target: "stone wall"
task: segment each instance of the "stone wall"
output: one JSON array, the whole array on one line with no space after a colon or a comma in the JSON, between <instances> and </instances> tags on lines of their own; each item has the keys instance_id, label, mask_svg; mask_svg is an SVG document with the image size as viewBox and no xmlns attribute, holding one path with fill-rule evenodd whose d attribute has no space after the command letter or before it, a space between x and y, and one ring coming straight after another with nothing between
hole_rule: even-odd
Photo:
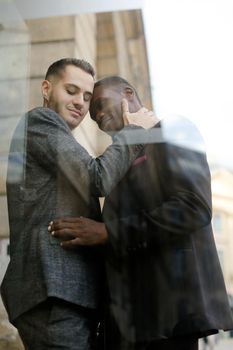
<instances>
[{"instance_id":1,"label":"stone wall","mask_svg":"<svg viewBox=\"0 0 233 350\"><path fill-rule=\"evenodd\" d=\"M5 182L7 165L7 157L11 136L19 117L25 110L27 102L28 90L28 70L29 48L29 37L27 29L23 22L19 22L15 23L8 23L1 26L0 35L0 55L1 59L0 72L0 103L1 107L0 112L0 128L1 132L0 153L0 233L0 237L8 237L8 219L5 192L6 192Z\"/></svg>"}]
</instances>

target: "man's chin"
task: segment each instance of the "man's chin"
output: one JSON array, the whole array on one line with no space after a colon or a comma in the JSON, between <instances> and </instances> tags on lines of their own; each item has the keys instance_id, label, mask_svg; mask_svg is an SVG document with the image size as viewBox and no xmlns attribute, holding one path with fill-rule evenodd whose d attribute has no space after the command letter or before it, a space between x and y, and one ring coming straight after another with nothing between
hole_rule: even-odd
<instances>
[{"instance_id":1,"label":"man's chin","mask_svg":"<svg viewBox=\"0 0 233 350\"><path fill-rule=\"evenodd\" d=\"M72 130L78 127L80 124L82 120L79 120L76 119L67 121L66 122L71 130Z\"/></svg>"}]
</instances>

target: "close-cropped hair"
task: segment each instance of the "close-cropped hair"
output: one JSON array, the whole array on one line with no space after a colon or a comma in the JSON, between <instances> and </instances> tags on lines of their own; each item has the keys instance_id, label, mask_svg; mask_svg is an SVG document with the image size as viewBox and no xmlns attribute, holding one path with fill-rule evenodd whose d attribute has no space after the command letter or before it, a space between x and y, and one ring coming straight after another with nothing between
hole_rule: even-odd
<instances>
[{"instance_id":1,"label":"close-cropped hair","mask_svg":"<svg viewBox=\"0 0 233 350\"><path fill-rule=\"evenodd\" d=\"M96 82L95 81L94 88L101 86L112 88L116 88L116 90L119 86L123 88L128 87L130 87L134 92L136 97L141 104L141 101L136 90L132 84L131 84L125 79L119 76L115 76L108 76L101 79Z\"/></svg>"},{"instance_id":2,"label":"close-cropped hair","mask_svg":"<svg viewBox=\"0 0 233 350\"><path fill-rule=\"evenodd\" d=\"M49 80L52 77L56 77L56 76L60 77L64 71L67 66L72 65L83 70L85 72L89 74L94 78L95 74L95 70L94 69L90 63L82 59L72 58L63 58L57 61L56 61L50 65L47 71L45 76L45 80Z\"/></svg>"}]
</instances>

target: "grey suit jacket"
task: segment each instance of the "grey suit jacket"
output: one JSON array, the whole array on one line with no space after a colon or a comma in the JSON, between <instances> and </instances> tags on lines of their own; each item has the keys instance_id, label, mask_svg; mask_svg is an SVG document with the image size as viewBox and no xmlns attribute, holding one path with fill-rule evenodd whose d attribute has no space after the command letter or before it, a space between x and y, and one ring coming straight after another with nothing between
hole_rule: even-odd
<instances>
[{"instance_id":1,"label":"grey suit jacket","mask_svg":"<svg viewBox=\"0 0 233 350\"><path fill-rule=\"evenodd\" d=\"M101 220L100 208L97 196L103 196L107 194L126 172L130 164L143 145L126 145L129 132L132 127L126 127L123 131L118 133L115 139L115 144L110 146L103 155L95 159L91 157L81 145L77 143L68 127L61 117L52 110L45 108L36 108L26 114L21 120L14 134L11 145L8 164L7 185L7 193L10 229L10 262L1 287L2 297L11 321L49 296L57 297L67 301L87 307L97 308L101 294L103 271L102 253L100 249L94 248L81 247L73 251L67 251L61 248L58 240L52 237L47 230L48 224L52 219L67 216L83 216Z\"/></svg>"}]
</instances>

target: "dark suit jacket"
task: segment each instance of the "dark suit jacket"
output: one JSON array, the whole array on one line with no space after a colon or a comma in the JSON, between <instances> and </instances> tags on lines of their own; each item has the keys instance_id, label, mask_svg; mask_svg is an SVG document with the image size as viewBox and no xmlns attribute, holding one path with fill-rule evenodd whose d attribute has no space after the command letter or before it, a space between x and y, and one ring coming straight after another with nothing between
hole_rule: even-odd
<instances>
[{"instance_id":1,"label":"dark suit jacket","mask_svg":"<svg viewBox=\"0 0 233 350\"><path fill-rule=\"evenodd\" d=\"M179 119L173 124L162 122L162 127L154 129L153 141L131 168L125 177L105 200L103 216L109 233L109 240L107 256L107 268L110 297L110 311L123 337L131 341L145 341L189 335L201 336L213 333L218 329L233 329L233 322L211 228L211 201L210 174L205 154L200 149L202 141L198 132L190 122L184 119ZM198 151L189 147L188 142L196 144Z\"/></svg>"},{"instance_id":2,"label":"dark suit jacket","mask_svg":"<svg viewBox=\"0 0 233 350\"><path fill-rule=\"evenodd\" d=\"M103 196L108 193L124 174L142 146L138 145L125 146L128 137L127 132L133 127L127 127L117 137L115 144L109 147L103 155L95 159L90 156L86 151L73 137L67 125L59 115L47 108L36 108L24 116L17 127L12 140L9 157L7 180L7 193L10 229L10 262L1 287L2 297L11 321L30 308L44 300L49 296L57 297L85 307L94 308L98 306L102 285L103 268L102 253L98 248L80 248L74 251L67 251L61 248L58 240L52 237L48 232L48 224L52 219L67 216L84 216L97 220L101 220L99 202L97 196Z\"/></svg>"}]
</instances>

